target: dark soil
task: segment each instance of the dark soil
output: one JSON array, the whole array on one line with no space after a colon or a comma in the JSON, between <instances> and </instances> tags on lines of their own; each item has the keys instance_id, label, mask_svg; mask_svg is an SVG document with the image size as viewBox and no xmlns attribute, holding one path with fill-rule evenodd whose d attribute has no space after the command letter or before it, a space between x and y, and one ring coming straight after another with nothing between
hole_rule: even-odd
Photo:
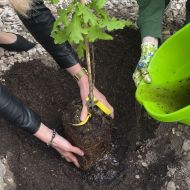
<instances>
[{"instance_id":1,"label":"dark soil","mask_svg":"<svg viewBox=\"0 0 190 190\"><path fill-rule=\"evenodd\" d=\"M78 160L80 165L80 169L86 171L91 169L96 163L99 160L106 154L108 154L110 150L111 137L111 133L112 125L113 121L110 116L106 116L102 111L95 106L91 112L92 115L89 119L84 125L80 126L75 126L72 124L78 124L81 122L80 119L80 114L82 107L82 105L81 100L77 101L77 100L72 102L72 103L68 105L66 110L67 114L63 114L62 120L63 118L63 126L66 122L67 123L69 124L64 127L64 132L65 136L73 145L78 147L85 152L83 157L78 156Z\"/></svg>"},{"instance_id":2,"label":"dark soil","mask_svg":"<svg viewBox=\"0 0 190 190\"><path fill-rule=\"evenodd\" d=\"M112 41L102 41L97 43L95 48L96 62L96 85L100 91L104 93L107 98L115 108L115 116L111 147L111 152L102 159L94 168L87 172L82 172L67 162L55 151L28 134L20 130L9 124L2 119L0 121L0 150L1 156L7 156L9 162L10 170L14 173L18 190L109 190L113 189L124 190L158 190L163 185L167 170L167 164L174 162L174 153L169 149L162 148L167 145L167 141L155 142L158 155L155 162L148 167L143 167L138 157L140 150L144 154L142 148L143 143L149 139L153 138L157 123L146 116L141 108L136 104L135 97L135 87L132 80L132 74L134 70L140 54L140 36L135 30L124 30L113 34L115 39ZM79 97L79 90L74 80L67 75L64 71L58 70L44 66L38 59L32 62L15 64L4 76L6 85L11 91L25 102L29 106L41 115L43 122L51 128L55 128L60 134L64 135L62 121L62 115L66 113L66 106ZM140 178L135 177L138 174Z\"/></svg>"}]
</instances>

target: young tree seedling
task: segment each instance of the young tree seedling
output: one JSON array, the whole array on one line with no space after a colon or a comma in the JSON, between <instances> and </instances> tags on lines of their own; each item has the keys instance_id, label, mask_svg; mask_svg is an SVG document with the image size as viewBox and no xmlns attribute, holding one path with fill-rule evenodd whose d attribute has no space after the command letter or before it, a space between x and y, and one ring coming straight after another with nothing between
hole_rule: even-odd
<instances>
[{"instance_id":1,"label":"young tree seedling","mask_svg":"<svg viewBox=\"0 0 190 190\"><path fill-rule=\"evenodd\" d=\"M86 55L86 59L88 71L89 83L89 101L92 107L94 106L93 86L92 75L92 71L90 47L89 43L93 43L97 40L112 40L113 38L108 32L119 29L123 29L126 26L130 26L131 22L129 21L119 20L114 17L109 16L109 15L105 9L106 0L92 0L86 4L84 0L72 0L66 8L62 8L58 10L58 16L54 24L53 30L51 34L55 41L55 43L61 44L67 41L72 45L76 45L76 50L79 58L84 58L84 55ZM59 0L50 0L55 4L59 3Z\"/></svg>"}]
</instances>

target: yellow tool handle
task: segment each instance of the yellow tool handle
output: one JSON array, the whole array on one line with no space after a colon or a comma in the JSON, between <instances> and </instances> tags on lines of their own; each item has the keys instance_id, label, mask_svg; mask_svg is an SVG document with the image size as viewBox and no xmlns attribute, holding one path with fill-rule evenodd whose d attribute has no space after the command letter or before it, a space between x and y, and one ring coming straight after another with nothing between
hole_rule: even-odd
<instances>
[{"instance_id":1,"label":"yellow tool handle","mask_svg":"<svg viewBox=\"0 0 190 190\"><path fill-rule=\"evenodd\" d=\"M74 126L81 126L87 123L87 122L91 117L92 116L89 112L85 120L80 122L81 123L75 124L71 124Z\"/></svg>"},{"instance_id":2,"label":"yellow tool handle","mask_svg":"<svg viewBox=\"0 0 190 190\"><path fill-rule=\"evenodd\" d=\"M112 113L110 109L105 105L101 102L99 101L94 97L94 101L96 106L107 115L110 115ZM81 123L75 124L73 124L71 125L79 127L85 125L92 116L91 112L90 114L89 112L85 120L80 122ZM87 97L86 99L87 103L89 101L89 97Z\"/></svg>"},{"instance_id":3,"label":"yellow tool handle","mask_svg":"<svg viewBox=\"0 0 190 190\"><path fill-rule=\"evenodd\" d=\"M110 115L112 113L110 109L101 102L99 101L97 101L95 105L99 107L99 109L103 111L106 115Z\"/></svg>"}]
</instances>

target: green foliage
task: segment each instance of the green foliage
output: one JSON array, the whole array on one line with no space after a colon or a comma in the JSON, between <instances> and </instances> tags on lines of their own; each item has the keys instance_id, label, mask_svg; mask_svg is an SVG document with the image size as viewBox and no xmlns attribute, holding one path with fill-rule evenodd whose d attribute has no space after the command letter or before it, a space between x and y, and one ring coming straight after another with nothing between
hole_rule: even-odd
<instances>
[{"instance_id":1,"label":"green foliage","mask_svg":"<svg viewBox=\"0 0 190 190\"><path fill-rule=\"evenodd\" d=\"M108 34L101 30L102 29L95 26L94 26L92 27L88 30L88 35L87 35L89 42L93 42L97 39L106 40L111 40L113 39L111 35Z\"/></svg>"},{"instance_id":2,"label":"green foliage","mask_svg":"<svg viewBox=\"0 0 190 190\"><path fill-rule=\"evenodd\" d=\"M118 20L114 17L111 18L107 13L104 7L106 0L92 0L92 2L84 6L79 0L74 0L69 6L64 9L60 9L58 12L58 17L54 24L52 33L52 37L55 39L55 43L62 43L68 41L72 44L77 45L77 52L80 58L84 57L84 52L85 48L84 41L85 37L89 42L94 42L99 39L102 40L113 40L112 36L106 33L106 31L111 31L119 29L123 29L126 25L127 26L131 25L131 23L123 20ZM56 3L60 0L50 0L54 3Z\"/></svg>"},{"instance_id":3,"label":"green foliage","mask_svg":"<svg viewBox=\"0 0 190 190\"><path fill-rule=\"evenodd\" d=\"M56 4L60 1L58 0L51 0L51 2L54 4Z\"/></svg>"}]
</instances>

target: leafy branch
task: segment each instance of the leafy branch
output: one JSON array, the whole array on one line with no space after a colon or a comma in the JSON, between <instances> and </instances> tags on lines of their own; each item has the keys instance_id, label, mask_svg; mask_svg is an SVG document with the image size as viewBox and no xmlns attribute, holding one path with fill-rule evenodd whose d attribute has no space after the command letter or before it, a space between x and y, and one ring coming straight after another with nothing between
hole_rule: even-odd
<instances>
[{"instance_id":1,"label":"leafy branch","mask_svg":"<svg viewBox=\"0 0 190 190\"><path fill-rule=\"evenodd\" d=\"M110 17L104 8L105 4L106 4L106 0L93 0L85 6L83 0L74 0L64 9L58 10L58 17L55 22L51 36L54 38L55 42L59 44L63 43L67 41L71 44L77 46L76 50L79 58L84 58L84 54L86 53L86 60L88 68L89 86L89 98L90 106L93 107L94 106L93 89L92 73L91 68L92 68L91 63L89 43L93 43L97 40L111 40L114 38L110 35L106 31L110 32L118 29L122 29L126 26L130 26L132 23L128 21L118 20L114 17ZM59 2L59 0L50 0L55 4Z\"/></svg>"},{"instance_id":2,"label":"leafy branch","mask_svg":"<svg viewBox=\"0 0 190 190\"><path fill-rule=\"evenodd\" d=\"M88 42L92 43L99 39L100 40L111 40L114 38L109 34L105 32L108 31L108 32L119 29L123 29L126 26L130 26L132 22L122 20L118 20L114 17L110 17L104 8L106 0L92 0L92 2L86 5L85 5L77 0L73 0L67 8L58 10L58 17L54 24L52 33L52 37L55 39L55 43L61 44L62 43L68 41L72 44L76 44L77 48L76 50L79 58L83 58L85 50L85 38ZM58 3L60 0L52 0L53 3Z\"/></svg>"}]
</instances>

